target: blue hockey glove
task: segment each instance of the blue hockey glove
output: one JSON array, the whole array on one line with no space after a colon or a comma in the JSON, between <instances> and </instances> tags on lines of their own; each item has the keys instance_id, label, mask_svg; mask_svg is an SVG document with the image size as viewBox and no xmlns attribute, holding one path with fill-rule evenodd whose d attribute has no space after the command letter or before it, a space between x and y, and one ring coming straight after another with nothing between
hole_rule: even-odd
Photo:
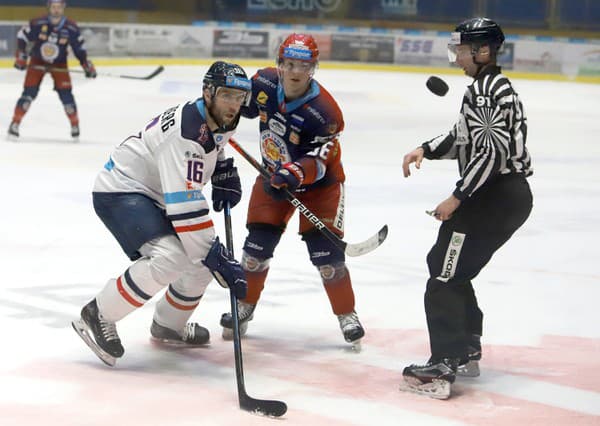
<instances>
[{"instance_id":1,"label":"blue hockey glove","mask_svg":"<svg viewBox=\"0 0 600 426\"><path fill-rule=\"evenodd\" d=\"M217 162L216 167L211 179L212 187L212 191L213 209L218 212L224 208L226 202L229 202L230 206L233 207L238 204L241 199L241 185L239 176L236 167L233 166L233 158L229 158L225 160Z\"/></svg>"},{"instance_id":2,"label":"blue hockey glove","mask_svg":"<svg viewBox=\"0 0 600 426\"><path fill-rule=\"evenodd\" d=\"M218 237L216 237L206 257L202 262L210 271L220 285L225 288L230 288L234 293L237 299L245 299L247 292L247 284L244 273L240 265L236 260L232 258L226 247L221 244Z\"/></svg>"},{"instance_id":3,"label":"blue hockey glove","mask_svg":"<svg viewBox=\"0 0 600 426\"><path fill-rule=\"evenodd\" d=\"M294 192L302 183L304 179L304 172L300 164L293 162L289 162L282 165L272 174L270 180L265 182L264 186L265 190L270 196L276 200L282 200L286 199L286 194L283 188L287 188L290 192Z\"/></svg>"}]
</instances>

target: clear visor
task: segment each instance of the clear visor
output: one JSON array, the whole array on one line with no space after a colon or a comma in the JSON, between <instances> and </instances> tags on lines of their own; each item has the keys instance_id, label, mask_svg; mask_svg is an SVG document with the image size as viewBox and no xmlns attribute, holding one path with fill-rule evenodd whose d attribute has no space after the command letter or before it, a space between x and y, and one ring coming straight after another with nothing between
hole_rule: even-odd
<instances>
[{"instance_id":1,"label":"clear visor","mask_svg":"<svg viewBox=\"0 0 600 426\"><path fill-rule=\"evenodd\" d=\"M451 63L455 63L457 59L458 53L458 46L454 44L448 44L447 53L449 62Z\"/></svg>"},{"instance_id":2,"label":"clear visor","mask_svg":"<svg viewBox=\"0 0 600 426\"><path fill-rule=\"evenodd\" d=\"M243 106L247 106L250 104L251 92L239 89L235 89L226 87L217 87L215 92L215 96L227 103L235 105Z\"/></svg>"},{"instance_id":3,"label":"clear visor","mask_svg":"<svg viewBox=\"0 0 600 426\"><path fill-rule=\"evenodd\" d=\"M316 66L316 62L308 62L308 61L285 58L279 62L279 68L287 72L291 72L313 74L315 70Z\"/></svg>"}]
</instances>

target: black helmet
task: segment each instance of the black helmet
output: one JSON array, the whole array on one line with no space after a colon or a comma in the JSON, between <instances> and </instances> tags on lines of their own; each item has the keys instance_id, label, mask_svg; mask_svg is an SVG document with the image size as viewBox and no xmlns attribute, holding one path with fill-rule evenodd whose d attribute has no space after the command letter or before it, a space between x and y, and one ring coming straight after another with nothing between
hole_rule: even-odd
<instances>
[{"instance_id":1,"label":"black helmet","mask_svg":"<svg viewBox=\"0 0 600 426\"><path fill-rule=\"evenodd\" d=\"M203 89L208 89L213 97L216 92L217 88L222 87L232 88L246 91L248 95L247 98L250 98L252 85L245 72L242 67L236 64L219 61L212 64L203 79Z\"/></svg>"},{"instance_id":2,"label":"black helmet","mask_svg":"<svg viewBox=\"0 0 600 426\"><path fill-rule=\"evenodd\" d=\"M483 45L488 45L498 51L505 39L503 32L499 25L493 21L487 18L478 17L464 21L457 26L451 36L451 44L455 45L464 44L470 44L479 47Z\"/></svg>"}]
</instances>

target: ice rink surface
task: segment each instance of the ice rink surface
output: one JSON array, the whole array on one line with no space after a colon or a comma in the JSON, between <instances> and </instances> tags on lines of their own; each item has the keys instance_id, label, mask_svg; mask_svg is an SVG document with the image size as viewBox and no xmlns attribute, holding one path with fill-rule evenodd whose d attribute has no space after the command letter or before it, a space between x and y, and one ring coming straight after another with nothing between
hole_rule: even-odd
<instances>
[{"instance_id":1,"label":"ice rink surface","mask_svg":"<svg viewBox=\"0 0 600 426\"><path fill-rule=\"evenodd\" d=\"M281 420L263 418L238 410L232 344L220 338L219 316L229 309L228 293L213 282L192 318L211 330L210 347L170 351L152 344L148 338L154 301L117 323L126 352L115 368L105 367L69 327L83 305L100 290L108 278L121 274L130 263L93 211L90 194L93 182L115 144L144 127L147 121L170 106L200 96L205 66L171 66L150 82L103 77L92 80L72 75L81 119L81 142L70 142L68 122L48 77L21 127L21 140L17 143L3 140L25 75L13 69L0 69L0 257L2 276L0 291L0 425L265 425L270 424L301 425L600 425L600 254L600 85L514 80L529 119L528 146L533 157L534 175L529 179L534 195L534 210L529 220L492 260L474 283L484 316L482 375L475 379L457 379L451 400L439 401L398 391L403 366L426 361L429 352L422 298L427 277L425 256L436 238L438 223L424 213L449 195L458 177L456 161L427 162L407 180L401 176L402 155L422 142L449 130L456 119L468 77L446 76L451 90L445 98L434 97L425 87L426 74L319 69L316 77L338 99L347 123L342 142L346 175L346 241L359 243L387 223L391 231L387 240L377 251L347 261L353 280L358 312L367 333L359 353L347 348L316 271L309 261L294 218L275 254L265 290L243 344L247 391L253 397L285 400L290 410ZM245 234L245 210L255 171L231 148L246 192L241 204L232 210L236 253L239 257ZM258 157L257 122L242 120L236 138ZM154 68L150 66L98 70L142 75ZM219 234L224 235L222 215L212 214Z\"/></svg>"}]
</instances>

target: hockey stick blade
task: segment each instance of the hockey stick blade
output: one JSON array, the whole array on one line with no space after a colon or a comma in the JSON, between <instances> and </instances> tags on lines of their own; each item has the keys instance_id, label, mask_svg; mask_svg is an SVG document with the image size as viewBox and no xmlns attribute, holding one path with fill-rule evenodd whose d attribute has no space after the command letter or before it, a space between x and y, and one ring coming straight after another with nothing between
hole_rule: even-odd
<instances>
[{"instance_id":1,"label":"hockey stick blade","mask_svg":"<svg viewBox=\"0 0 600 426\"><path fill-rule=\"evenodd\" d=\"M387 237L388 233L388 228L385 224L377 233L368 239L360 243L351 244L347 244L344 251L347 256L354 257L361 256L374 250L378 247L383 243Z\"/></svg>"},{"instance_id":2,"label":"hockey stick blade","mask_svg":"<svg viewBox=\"0 0 600 426\"><path fill-rule=\"evenodd\" d=\"M279 417L283 415L287 412L287 406L284 402L275 400L262 400L253 398L247 395L240 398L240 408L255 414L272 417Z\"/></svg>"},{"instance_id":3,"label":"hockey stick blade","mask_svg":"<svg viewBox=\"0 0 600 426\"><path fill-rule=\"evenodd\" d=\"M163 71L164 71L164 66L160 65L153 72L146 76L142 77L123 75L119 75L120 78L134 79L145 80L149 80L153 78L159 74Z\"/></svg>"}]
</instances>

